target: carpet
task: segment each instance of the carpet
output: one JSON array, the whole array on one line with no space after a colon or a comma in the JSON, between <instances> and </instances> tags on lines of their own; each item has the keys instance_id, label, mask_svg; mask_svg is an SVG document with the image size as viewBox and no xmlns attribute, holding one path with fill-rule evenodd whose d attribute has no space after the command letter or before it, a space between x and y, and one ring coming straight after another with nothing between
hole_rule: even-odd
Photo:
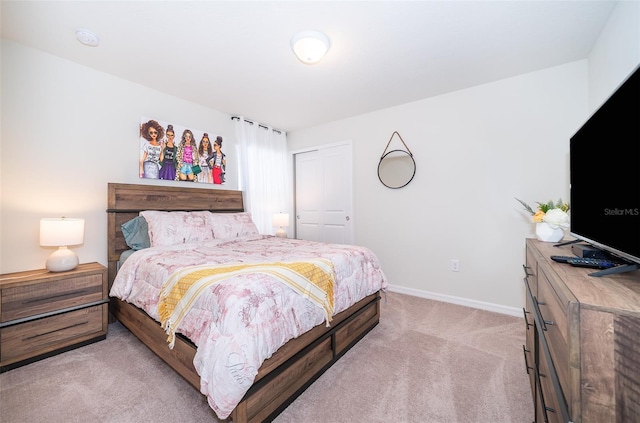
<instances>
[{"instance_id":1,"label":"carpet","mask_svg":"<svg viewBox=\"0 0 640 423\"><path fill-rule=\"evenodd\" d=\"M275 419L275 423L354 423L411 423L415 422L522 423L534 421L533 406L522 354L525 332L523 319L482 310L390 292L383 296L381 322ZM188 422L219 422L203 396L154 355L119 323L112 323L106 340L64 353L0 374L0 419L1 423L72 422L107 422L111 423L175 421Z\"/></svg>"}]
</instances>

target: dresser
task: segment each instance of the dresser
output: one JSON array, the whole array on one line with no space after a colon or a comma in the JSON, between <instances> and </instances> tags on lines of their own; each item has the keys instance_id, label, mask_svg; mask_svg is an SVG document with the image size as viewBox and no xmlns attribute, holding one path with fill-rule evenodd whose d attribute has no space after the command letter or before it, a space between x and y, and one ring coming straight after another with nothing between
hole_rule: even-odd
<instances>
[{"instance_id":1,"label":"dresser","mask_svg":"<svg viewBox=\"0 0 640 423\"><path fill-rule=\"evenodd\" d=\"M108 326L107 268L97 263L80 264L72 271L53 273L44 269L0 275L0 371L4 371L74 348L106 338Z\"/></svg>"},{"instance_id":2,"label":"dresser","mask_svg":"<svg viewBox=\"0 0 640 423\"><path fill-rule=\"evenodd\" d=\"M535 407L535 422L617 423L640 421L640 271L600 277L588 276L597 269L580 268L552 261L550 255L573 256L570 246L554 247L555 244L526 239L525 287L526 301L524 309L526 336L523 352Z\"/></svg>"}]
</instances>

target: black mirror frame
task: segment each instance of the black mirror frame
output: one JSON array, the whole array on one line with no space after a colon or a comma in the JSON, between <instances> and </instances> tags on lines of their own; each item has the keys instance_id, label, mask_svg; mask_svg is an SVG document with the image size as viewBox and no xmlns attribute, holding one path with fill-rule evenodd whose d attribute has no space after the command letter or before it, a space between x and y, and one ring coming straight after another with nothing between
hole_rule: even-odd
<instances>
[{"instance_id":1,"label":"black mirror frame","mask_svg":"<svg viewBox=\"0 0 640 423\"><path fill-rule=\"evenodd\" d=\"M381 157L379 162L377 171L380 182L385 186L391 189L397 189L402 188L409 184L413 179L415 175L416 171L416 164L412 154L410 152L403 150L392 150L387 152ZM407 154L411 158L413 165L413 172L411 176L407 182L402 185L398 186L390 186L385 183L382 178L380 174L380 167L384 159L390 154L396 152L401 152Z\"/></svg>"}]
</instances>

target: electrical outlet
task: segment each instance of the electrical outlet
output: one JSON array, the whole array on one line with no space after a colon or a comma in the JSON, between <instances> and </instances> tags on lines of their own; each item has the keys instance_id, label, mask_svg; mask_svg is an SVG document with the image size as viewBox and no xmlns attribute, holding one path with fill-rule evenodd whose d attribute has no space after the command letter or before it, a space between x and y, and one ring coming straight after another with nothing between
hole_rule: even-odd
<instances>
[{"instance_id":1,"label":"electrical outlet","mask_svg":"<svg viewBox=\"0 0 640 423\"><path fill-rule=\"evenodd\" d=\"M459 272L460 270L459 264L460 266L460 264L458 259L451 259L450 263L452 272Z\"/></svg>"}]
</instances>

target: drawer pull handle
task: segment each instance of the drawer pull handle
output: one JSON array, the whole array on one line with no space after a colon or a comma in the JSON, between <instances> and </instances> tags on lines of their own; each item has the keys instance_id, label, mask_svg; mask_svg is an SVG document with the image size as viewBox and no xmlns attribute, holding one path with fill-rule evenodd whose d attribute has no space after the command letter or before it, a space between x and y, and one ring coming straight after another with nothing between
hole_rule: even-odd
<instances>
[{"instance_id":1,"label":"drawer pull handle","mask_svg":"<svg viewBox=\"0 0 640 423\"><path fill-rule=\"evenodd\" d=\"M533 273L529 273L529 269L531 268L525 265L523 265L523 269L525 273L525 276L531 276L535 275Z\"/></svg>"},{"instance_id":2,"label":"drawer pull handle","mask_svg":"<svg viewBox=\"0 0 640 423\"><path fill-rule=\"evenodd\" d=\"M549 407L545 405L545 409L546 411L555 413L557 411L553 408Z\"/></svg>"},{"instance_id":3,"label":"drawer pull handle","mask_svg":"<svg viewBox=\"0 0 640 423\"><path fill-rule=\"evenodd\" d=\"M89 323L88 321L83 321L85 322L79 322L75 324L71 325L61 328L46 332L38 334L25 338L23 339L26 340L30 340L53 333L80 326L85 325Z\"/></svg>"},{"instance_id":4,"label":"drawer pull handle","mask_svg":"<svg viewBox=\"0 0 640 423\"><path fill-rule=\"evenodd\" d=\"M527 331L531 325L532 326L534 325L532 324L529 323L526 315L531 313L527 311L526 310L523 306L523 312L526 325Z\"/></svg>"},{"instance_id":5,"label":"drawer pull handle","mask_svg":"<svg viewBox=\"0 0 640 423\"><path fill-rule=\"evenodd\" d=\"M88 289L80 289L82 290L71 291L59 294L46 297L42 297L34 299L26 300L22 303L25 304L38 303L45 302L49 302L52 300L58 299L66 297L73 297L88 292Z\"/></svg>"},{"instance_id":6,"label":"drawer pull handle","mask_svg":"<svg viewBox=\"0 0 640 423\"><path fill-rule=\"evenodd\" d=\"M538 396L541 402L543 409L545 409L546 408L544 396L542 390L542 386L539 380L539 378L544 375L540 375L539 370L536 370L537 381L535 383ZM547 418L546 412L542 413L544 418L544 423L549 423L548 416Z\"/></svg>"},{"instance_id":7,"label":"drawer pull handle","mask_svg":"<svg viewBox=\"0 0 640 423\"><path fill-rule=\"evenodd\" d=\"M522 346L523 350L523 353L525 362L525 366L527 374L529 374L529 370L534 370L534 368L528 365L527 353L530 352L530 351L526 349L524 345Z\"/></svg>"},{"instance_id":8,"label":"drawer pull handle","mask_svg":"<svg viewBox=\"0 0 640 423\"><path fill-rule=\"evenodd\" d=\"M550 321L542 319L545 326L544 325L543 330L545 331L547 330L546 325L555 325L555 323L554 321ZM546 305L546 303L542 301L539 301L536 299L538 305Z\"/></svg>"},{"instance_id":9,"label":"drawer pull handle","mask_svg":"<svg viewBox=\"0 0 640 423\"><path fill-rule=\"evenodd\" d=\"M539 301L534 295L533 299L533 303L535 310L535 316L540 317L541 323L541 328L544 332L548 329L546 327L547 321L541 318L542 314L539 307L541 305L545 305L545 303L541 301Z\"/></svg>"}]
</instances>

